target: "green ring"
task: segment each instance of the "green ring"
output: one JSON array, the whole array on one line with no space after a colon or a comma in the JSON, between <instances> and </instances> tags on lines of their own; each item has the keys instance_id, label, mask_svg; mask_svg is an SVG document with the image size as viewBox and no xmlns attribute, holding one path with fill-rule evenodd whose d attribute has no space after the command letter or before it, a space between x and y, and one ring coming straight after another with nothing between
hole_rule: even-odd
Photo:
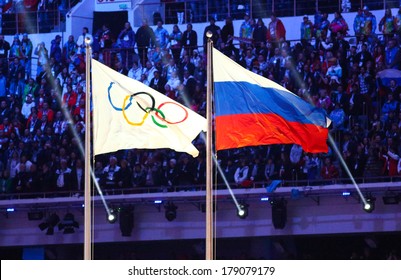
<instances>
[{"instance_id":1,"label":"green ring","mask_svg":"<svg viewBox=\"0 0 401 280\"><path fill-rule=\"evenodd\" d=\"M164 120L165 118L165 117L164 113L160 110L156 108L152 108L148 107L145 109L148 110L149 108L149 112L151 111L155 111L159 113L162 117ZM163 125L159 123L155 120L154 116L153 115L151 116L153 123L162 128L167 128L167 125Z\"/></svg>"}]
</instances>

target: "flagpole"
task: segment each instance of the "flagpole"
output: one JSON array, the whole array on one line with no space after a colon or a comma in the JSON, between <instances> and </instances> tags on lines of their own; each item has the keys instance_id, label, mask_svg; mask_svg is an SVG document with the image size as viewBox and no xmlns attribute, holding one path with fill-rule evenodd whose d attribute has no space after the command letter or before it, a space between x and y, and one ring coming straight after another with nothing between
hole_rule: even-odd
<instances>
[{"instance_id":1,"label":"flagpole","mask_svg":"<svg viewBox=\"0 0 401 280\"><path fill-rule=\"evenodd\" d=\"M213 239L213 224L214 226L212 206L213 204L212 187L212 123L212 88L213 86L212 61L213 41L211 40L212 32L208 31L206 35L208 39L207 40L207 110L206 114L207 124L206 153L206 260L214 260Z\"/></svg>"},{"instance_id":2,"label":"flagpole","mask_svg":"<svg viewBox=\"0 0 401 280\"><path fill-rule=\"evenodd\" d=\"M86 126L85 133L85 161L85 182L84 205L84 260L92 260L91 243L91 207L90 168L91 161L90 152L91 147L90 142L91 137L90 136L91 127L90 118L90 86L91 82L90 78L91 58L91 52L90 41L87 37L85 40L86 48L86 91L85 114L85 122Z\"/></svg>"}]
</instances>

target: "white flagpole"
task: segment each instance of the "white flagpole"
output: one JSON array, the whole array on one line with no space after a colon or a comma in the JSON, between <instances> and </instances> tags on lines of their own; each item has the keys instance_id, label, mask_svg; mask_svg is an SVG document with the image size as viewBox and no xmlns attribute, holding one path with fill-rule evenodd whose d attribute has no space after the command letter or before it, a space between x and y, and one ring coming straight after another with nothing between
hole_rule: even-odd
<instances>
[{"instance_id":1,"label":"white flagpole","mask_svg":"<svg viewBox=\"0 0 401 280\"><path fill-rule=\"evenodd\" d=\"M91 81L90 77L91 59L91 52L90 41L87 37L85 40L86 48L86 91L85 114L85 123L86 127L85 132L85 182L84 205L84 260L92 260L92 254L91 249L92 243L91 232L92 234L91 223L91 191L90 182L91 184L90 175L90 167L91 161L90 152L91 148L90 141L91 137L90 136L91 127L90 118L90 87Z\"/></svg>"},{"instance_id":2,"label":"white flagpole","mask_svg":"<svg viewBox=\"0 0 401 280\"><path fill-rule=\"evenodd\" d=\"M207 126L206 151L206 260L214 260L213 239L213 224L214 226L212 206L213 204L212 185L212 142L212 89L213 87L212 60L213 43L211 39L212 35L211 31L208 31L206 35L208 37L207 44L207 114L206 116L208 125Z\"/></svg>"}]
</instances>

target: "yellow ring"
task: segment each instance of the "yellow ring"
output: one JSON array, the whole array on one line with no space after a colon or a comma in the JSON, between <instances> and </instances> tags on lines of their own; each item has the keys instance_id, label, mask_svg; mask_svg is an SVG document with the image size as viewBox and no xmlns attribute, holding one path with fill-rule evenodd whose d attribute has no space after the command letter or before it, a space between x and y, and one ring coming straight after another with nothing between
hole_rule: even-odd
<instances>
[{"instance_id":1,"label":"yellow ring","mask_svg":"<svg viewBox=\"0 0 401 280\"><path fill-rule=\"evenodd\" d=\"M143 124L148 116L149 114L149 112L147 112L144 116L142 120L142 122L137 123L131 122L128 118L125 113L125 108L127 100L129 99L131 95L127 95L124 100L122 110L123 115L127 123L134 126L139 126L143 125Z\"/></svg>"}]
</instances>

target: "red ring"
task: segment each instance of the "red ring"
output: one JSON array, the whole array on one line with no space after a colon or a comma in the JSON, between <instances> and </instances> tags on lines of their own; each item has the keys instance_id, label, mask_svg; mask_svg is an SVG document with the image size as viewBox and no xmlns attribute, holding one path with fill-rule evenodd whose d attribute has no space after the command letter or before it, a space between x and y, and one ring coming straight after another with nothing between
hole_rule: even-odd
<instances>
[{"instance_id":1,"label":"red ring","mask_svg":"<svg viewBox=\"0 0 401 280\"><path fill-rule=\"evenodd\" d=\"M175 102L167 101L168 102L161 103L157 109L159 109L160 110L163 105L170 103L176 105L184 110L185 114L185 117L180 121L174 122L170 122L167 120L160 117L158 112L155 113L156 117L157 117L161 120L169 124L178 124L184 122L188 117L188 112L185 107Z\"/></svg>"}]
</instances>

